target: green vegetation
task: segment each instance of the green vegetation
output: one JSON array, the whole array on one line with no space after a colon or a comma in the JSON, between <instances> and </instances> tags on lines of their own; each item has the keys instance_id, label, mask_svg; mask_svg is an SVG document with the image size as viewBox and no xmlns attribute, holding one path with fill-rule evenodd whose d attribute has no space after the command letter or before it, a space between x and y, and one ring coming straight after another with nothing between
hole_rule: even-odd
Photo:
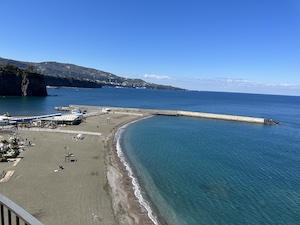
<instances>
[{"instance_id":1,"label":"green vegetation","mask_svg":"<svg viewBox=\"0 0 300 225\"><path fill-rule=\"evenodd\" d=\"M33 67L23 68L23 69L11 64L6 64L0 68L0 95L15 96L46 96L47 94L45 80L43 75L33 71Z\"/></svg>"},{"instance_id":2,"label":"green vegetation","mask_svg":"<svg viewBox=\"0 0 300 225\"><path fill-rule=\"evenodd\" d=\"M4 140L3 139L0 143L2 143L2 145L0 147L0 163L1 161L4 162L8 160L6 159L12 158L16 158L20 153L20 148L19 146L20 138L16 136L13 136L13 137L8 140L10 141Z\"/></svg>"},{"instance_id":3,"label":"green vegetation","mask_svg":"<svg viewBox=\"0 0 300 225\"><path fill-rule=\"evenodd\" d=\"M34 71L32 66L30 66L27 68L23 68L23 69L11 64L7 64L4 66L0 67L0 74L5 74L3 73L9 74L13 74L17 76L27 77L28 76L33 73L39 76L44 76L35 72Z\"/></svg>"},{"instance_id":4,"label":"green vegetation","mask_svg":"<svg viewBox=\"0 0 300 225\"><path fill-rule=\"evenodd\" d=\"M7 63L15 65L21 68L27 68L28 71L36 71L45 75L46 85L53 86L83 87L98 88L104 86L118 87L135 88L159 89L178 90L184 90L179 88L165 85L162 85L146 82L140 79L132 79L121 77L111 73L103 71L90 68L83 67L71 64L62 63L54 62L46 62L36 63L24 62L13 60L5 59L0 57L0 65L6 65ZM64 80L60 80L60 78Z\"/></svg>"}]
</instances>

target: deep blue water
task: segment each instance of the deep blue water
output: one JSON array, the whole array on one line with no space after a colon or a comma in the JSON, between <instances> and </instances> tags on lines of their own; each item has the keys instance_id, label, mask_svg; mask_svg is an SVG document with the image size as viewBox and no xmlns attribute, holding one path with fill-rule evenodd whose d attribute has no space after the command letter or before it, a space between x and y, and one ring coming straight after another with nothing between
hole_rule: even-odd
<instances>
[{"instance_id":1,"label":"deep blue water","mask_svg":"<svg viewBox=\"0 0 300 225\"><path fill-rule=\"evenodd\" d=\"M0 98L0 112L8 112L12 115L36 115L54 112L53 107L72 104L116 106L142 108L173 109L241 115L271 118L280 122L280 126L273 126L183 117L169 117L157 116L134 123L127 127L121 140L121 146L131 165L148 200L156 215L164 217L167 223L172 225L183 224L216 224L221 225L258 224L295 225L300 223L300 97L227 93L120 89L103 88L91 90L85 89L48 89L49 97L6 97Z\"/></svg>"},{"instance_id":2,"label":"deep blue water","mask_svg":"<svg viewBox=\"0 0 300 225\"><path fill-rule=\"evenodd\" d=\"M59 89L48 89L49 96L45 97L7 97L0 96L0 112L9 112L14 115L28 115L54 112L53 107L72 104L96 105L143 108L154 109L177 109L195 111L221 113L256 116L272 118L273 116L290 117L299 115L300 97L288 96L264 95L229 93L207 92L181 91L147 90L103 88L101 89L82 89L63 88Z\"/></svg>"}]
</instances>

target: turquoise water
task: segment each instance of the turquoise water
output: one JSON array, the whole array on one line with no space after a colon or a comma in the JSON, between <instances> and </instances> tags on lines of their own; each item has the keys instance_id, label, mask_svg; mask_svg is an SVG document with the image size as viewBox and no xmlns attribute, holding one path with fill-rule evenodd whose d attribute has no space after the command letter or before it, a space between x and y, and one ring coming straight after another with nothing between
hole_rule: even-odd
<instances>
[{"instance_id":1,"label":"turquoise water","mask_svg":"<svg viewBox=\"0 0 300 225\"><path fill-rule=\"evenodd\" d=\"M153 208L157 209L166 220L168 224L283 224L300 224L300 155L299 131L291 137L291 133L281 133L281 126L269 126L189 118L155 117L134 124L128 127L123 139L123 146L130 161L134 166L136 174L139 178L141 185L150 197Z\"/></svg>"},{"instance_id":2,"label":"turquoise water","mask_svg":"<svg viewBox=\"0 0 300 225\"><path fill-rule=\"evenodd\" d=\"M13 115L35 115L53 112L55 106L74 104L166 109L174 109L231 114L271 118L280 122L280 126L272 126L181 117L165 117L157 116L134 123L126 127L119 142L134 174L137 178L143 195L143 201L151 206L154 216L165 218L165 223L174 225L181 224L216 224L220 225L251 224L289 225L300 224L300 97L225 93L118 89L103 88L94 90L84 89L47 89L50 96L42 98L32 97L6 97L0 98L0 112L8 112Z\"/></svg>"}]
</instances>

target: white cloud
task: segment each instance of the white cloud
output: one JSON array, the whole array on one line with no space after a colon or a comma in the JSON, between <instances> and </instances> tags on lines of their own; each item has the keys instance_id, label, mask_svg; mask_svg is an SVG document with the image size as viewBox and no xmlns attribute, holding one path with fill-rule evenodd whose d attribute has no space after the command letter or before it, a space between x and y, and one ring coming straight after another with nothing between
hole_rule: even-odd
<instances>
[{"instance_id":1,"label":"white cloud","mask_svg":"<svg viewBox=\"0 0 300 225\"><path fill-rule=\"evenodd\" d=\"M145 74L144 77L147 78L162 79L164 79L171 80L172 78L168 76L157 75L151 74Z\"/></svg>"},{"instance_id":2,"label":"white cloud","mask_svg":"<svg viewBox=\"0 0 300 225\"><path fill-rule=\"evenodd\" d=\"M277 83L259 82L249 80L245 79L234 78L222 77L211 78L199 77L191 77L184 79L177 79L173 84L173 85L185 88L191 90L214 91L232 92L251 93L272 94L295 95L300 95L300 85L298 84Z\"/></svg>"},{"instance_id":3,"label":"white cloud","mask_svg":"<svg viewBox=\"0 0 300 225\"><path fill-rule=\"evenodd\" d=\"M244 79L232 78L215 78L211 79L201 78L195 78L199 81L202 81L221 84L228 86L247 87L265 87L284 88L292 89L295 88L300 88L300 85L296 85L283 83L284 84L269 83L257 82Z\"/></svg>"},{"instance_id":4,"label":"white cloud","mask_svg":"<svg viewBox=\"0 0 300 225\"><path fill-rule=\"evenodd\" d=\"M169 76L165 76L150 74L145 74L143 78L148 79L148 82L156 78L156 83L178 87L190 90L207 91L235 92L248 93L274 94L293 95L300 95L300 84L277 83L259 82L241 78L219 77L212 78L206 77L180 77L173 78Z\"/></svg>"}]
</instances>

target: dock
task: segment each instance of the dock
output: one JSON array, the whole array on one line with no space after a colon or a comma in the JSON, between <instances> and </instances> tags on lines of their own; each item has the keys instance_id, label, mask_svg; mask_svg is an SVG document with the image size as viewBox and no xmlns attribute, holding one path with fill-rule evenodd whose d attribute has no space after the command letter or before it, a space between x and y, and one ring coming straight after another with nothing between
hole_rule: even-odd
<instances>
[{"instance_id":1,"label":"dock","mask_svg":"<svg viewBox=\"0 0 300 225\"><path fill-rule=\"evenodd\" d=\"M271 125L276 125L280 123L271 119L254 117L247 116L233 115L221 114L209 113L197 112L177 110L161 110L151 109L129 108L116 107L102 106L90 106L74 105L70 105L69 108L72 109L82 109L86 110L88 115L98 115L106 113L120 113L124 114L145 115L153 115L176 116L181 116L201 118L210 119L222 120L231 121L242 122L262 124Z\"/></svg>"}]
</instances>

